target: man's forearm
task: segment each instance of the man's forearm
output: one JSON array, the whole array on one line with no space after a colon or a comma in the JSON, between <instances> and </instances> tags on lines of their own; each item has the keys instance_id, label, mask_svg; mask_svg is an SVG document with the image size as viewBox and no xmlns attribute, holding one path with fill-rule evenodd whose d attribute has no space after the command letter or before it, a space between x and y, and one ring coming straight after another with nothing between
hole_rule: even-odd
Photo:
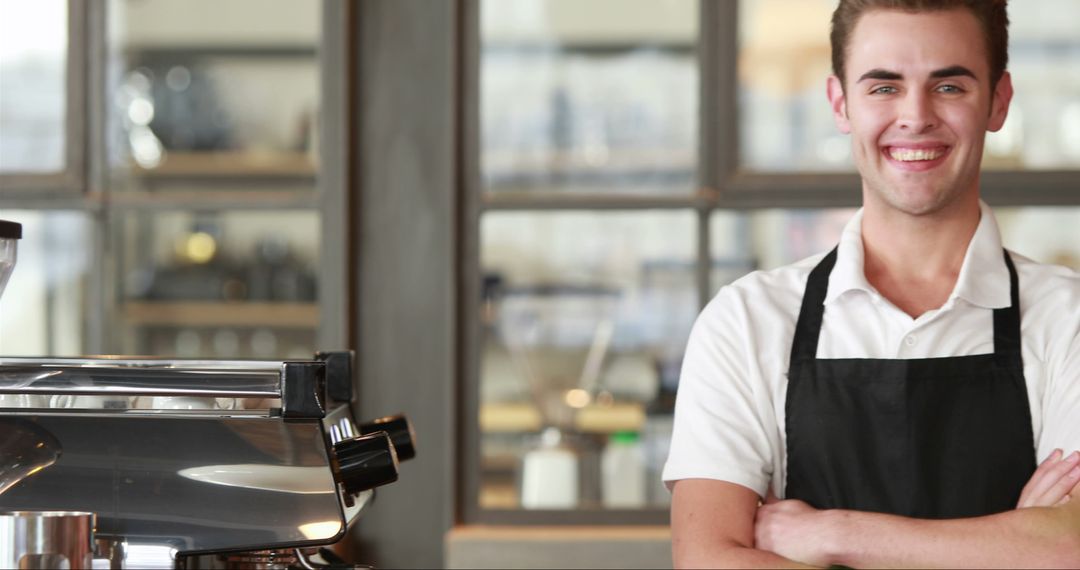
<instances>
[{"instance_id":1,"label":"man's forearm","mask_svg":"<svg viewBox=\"0 0 1080 570\"><path fill-rule=\"evenodd\" d=\"M772 552L739 546L722 546L709 546L708 551L699 551L675 556L675 568L815 568L815 567L792 561Z\"/></svg>"},{"instance_id":2,"label":"man's forearm","mask_svg":"<svg viewBox=\"0 0 1080 570\"><path fill-rule=\"evenodd\" d=\"M854 567L1080 567L1080 500L1074 505L1051 508L1026 508L983 517L948 520L922 520L881 514L838 510L824 512L830 531L830 559L836 564Z\"/></svg>"}]
</instances>

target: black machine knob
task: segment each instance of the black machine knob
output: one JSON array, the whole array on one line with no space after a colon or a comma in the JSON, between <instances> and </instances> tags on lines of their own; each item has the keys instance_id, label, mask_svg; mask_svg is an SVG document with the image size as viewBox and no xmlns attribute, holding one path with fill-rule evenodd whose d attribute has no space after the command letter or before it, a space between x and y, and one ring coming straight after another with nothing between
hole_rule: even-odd
<instances>
[{"instance_id":1,"label":"black machine knob","mask_svg":"<svg viewBox=\"0 0 1080 570\"><path fill-rule=\"evenodd\" d=\"M342 440L333 445L338 465L340 478L346 493L353 494L394 482L398 479L398 456L390 438L386 432L380 431Z\"/></svg>"},{"instance_id":2,"label":"black machine knob","mask_svg":"<svg viewBox=\"0 0 1080 570\"><path fill-rule=\"evenodd\" d=\"M415 433L409 420L402 414L380 418L361 424L358 429L361 434L375 433L381 431L387 432L397 451L398 459L402 461L414 458L416 454L415 447Z\"/></svg>"}]
</instances>

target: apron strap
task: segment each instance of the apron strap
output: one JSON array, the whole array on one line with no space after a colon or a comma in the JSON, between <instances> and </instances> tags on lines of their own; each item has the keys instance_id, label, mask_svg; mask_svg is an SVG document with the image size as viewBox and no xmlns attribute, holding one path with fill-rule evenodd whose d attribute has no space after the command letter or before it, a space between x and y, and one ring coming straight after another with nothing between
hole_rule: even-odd
<instances>
[{"instance_id":1,"label":"apron strap","mask_svg":"<svg viewBox=\"0 0 1080 570\"><path fill-rule=\"evenodd\" d=\"M791 363L802 360L813 361L816 357L823 316L825 298L827 293L829 277L837 258L837 248L833 248L810 273L804 294L794 336L791 355Z\"/></svg>"},{"instance_id":2,"label":"apron strap","mask_svg":"<svg viewBox=\"0 0 1080 570\"><path fill-rule=\"evenodd\" d=\"M994 346L995 354L1001 356L1014 356L1019 358L1021 353L1020 324L1020 309L1018 275L1013 262L1007 250L1004 250L1004 259L1009 272L1010 280L1010 291L1011 303L1009 307L995 309L993 314L994 320Z\"/></svg>"},{"instance_id":3,"label":"apron strap","mask_svg":"<svg viewBox=\"0 0 1080 570\"><path fill-rule=\"evenodd\" d=\"M827 293L829 277L837 258L837 248L833 248L819 263L809 275L795 331L790 362L805 361L814 361L816 357L824 309L824 300ZM1010 276L1010 286L1011 306L993 310L995 355L1020 357L1020 312L1018 276L1014 265L1008 252L1004 250L1004 257Z\"/></svg>"}]
</instances>

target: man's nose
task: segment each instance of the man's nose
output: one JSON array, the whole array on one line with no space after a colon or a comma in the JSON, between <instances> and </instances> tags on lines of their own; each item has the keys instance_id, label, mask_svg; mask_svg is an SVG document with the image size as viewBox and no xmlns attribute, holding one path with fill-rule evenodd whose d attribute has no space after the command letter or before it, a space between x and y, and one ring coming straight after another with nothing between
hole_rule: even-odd
<instances>
[{"instance_id":1,"label":"man's nose","mask_svg":"<svg viewBox=\"0 0 1080 570\"><path fill-rule=\"evenodd\" d=\"M897 122L899 127L906 132L921 133L931 130L937 126L939 121L936 115L929 95L919 90L910 90L902 100Z\"/></svg>"}]
</instances>

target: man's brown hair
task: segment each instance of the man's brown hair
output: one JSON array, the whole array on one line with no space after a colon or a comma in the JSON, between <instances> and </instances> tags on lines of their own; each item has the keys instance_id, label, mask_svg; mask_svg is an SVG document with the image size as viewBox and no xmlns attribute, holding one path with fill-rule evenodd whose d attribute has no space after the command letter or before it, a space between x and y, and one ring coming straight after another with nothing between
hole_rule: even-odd
<instances>
[{"instance_id":1,"label":"man's brown hair","mask_svg":"<svg viewBox=\"0 0 1080 570\"><path fill-rule=\"evenodd\" d=\"M833 14L830 38L831 43L833 72L844 82L846 51L850 36L859 18L869 10L899 10L913 13L935 11L941 11L964 8L970 11L980 23L987 47L992 88L996 85L1006 69L1008 61L1008 19L1006 5L1008 0L841 0Z\"/></svg>"}]
</instances>

